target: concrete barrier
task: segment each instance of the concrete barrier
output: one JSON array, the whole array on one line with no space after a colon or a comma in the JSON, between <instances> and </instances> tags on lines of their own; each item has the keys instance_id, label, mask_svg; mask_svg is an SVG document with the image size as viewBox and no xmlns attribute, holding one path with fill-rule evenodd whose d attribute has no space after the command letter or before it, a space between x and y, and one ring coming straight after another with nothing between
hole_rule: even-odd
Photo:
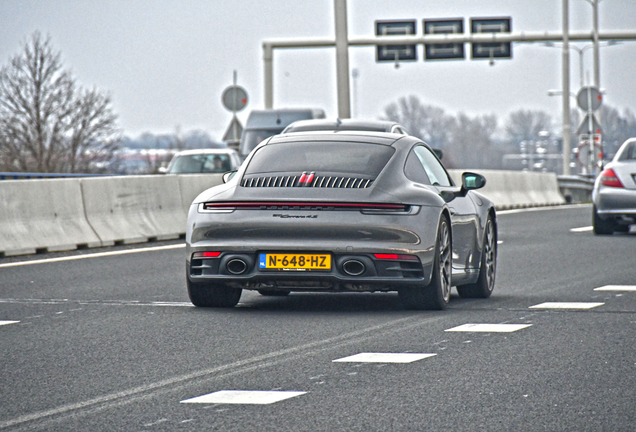
<instances>
[{"instance_id":1,"label":"concrete barrier","mask_svg":"<svg viewBox=\"0 0 636 432\"><path fill-rule=\"evenodd\" d=\"M96 247L101 245L100 239L86 221L82 199L79 179L54 179L50 180L28 180L2 181L0 185L0 255L8 256L26 254L33 254L37 251L50 252L76 249L80 246Z\"/></svg>"},{"instance_id":2,"label":"concrete barrier","mask_svg":"<svg viewBox=\"0 0 636 432\"><path fill-rule=\"evenodd\" d=\"M457 185L461 185L461 174L467 171L474 172L484 175L487 181L486 186L477 191L495 203L497 209L507 209L564 204L565 200L559 191L557 176L553 173L489 170L450 170L451 177Z\"/></svg>"},{"instance_id":3,"label":"concrete barrier","mask_svg":"<svg viewBox=\"0 0 636 432\"><path fill-rule=\"evenodd\" d=\"M222 174L184 174L180 175L177 175L179 184L179 190L181 195L182 203L186 215L193 200L202 192L208 188L222 184Z\"/></svg>"},{"instance_id":4,"label":"concrete barrier","mask_svg":"<svg viewBox=\"0 0 636 432\"><path fill-rule=\"evenodd\" d=\"M174 239L185 233L188 208L196 196L203 190L222 183L222 175L173 175L105 177L73 179L22 180L0 182L0 256L36 253L40 250L49 251L71 250L81 247L109 246L118 243L130 243ZM486 186L478 191L493 201L498 209L516 208L563 204L565 200L560 193L556 174L547 173L486 170L450 170L456 184L461 184L461 174L465 171L473 171L484 175L487 180Z\"/></svg>"},{"instance_id":5,"label":"concrete barrier","mask_svg":"<svg viewBox=\"0 0 636 432\"><path fill-rule=\"evenodd\" d=\"M154 240L164 240L177 238L185 232L187 213L183 209L177 176L157 175L155 176L127 176L107 178L90 178L81 180L81 191L88 222L93 228L104 246L112 245L116 243L133 243Z\"/></svg>"}]
</instances>

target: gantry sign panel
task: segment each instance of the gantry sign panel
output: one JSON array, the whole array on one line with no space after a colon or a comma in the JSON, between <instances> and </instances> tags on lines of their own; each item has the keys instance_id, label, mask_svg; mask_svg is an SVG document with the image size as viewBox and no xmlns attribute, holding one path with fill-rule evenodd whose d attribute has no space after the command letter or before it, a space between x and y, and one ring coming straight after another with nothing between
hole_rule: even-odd
<instances>
[{"instance_id":1,"label":"gantry sign panel","mask_svg":"<svg viewBox=\"0 0 636 432\"><path fill-rule=\"evenodd\" d=\"M426 44L424 52L425 60L465 59L464 47L463 43L447 44ZM444 19L424 20L423 22L425 35L442 34L464 34L464 23L463 18L457 18L455 19Z\"/></svg>"},{"instance_id":2,"label":"gantry sign panel","mask_svg":"<svg viewBox=\"0 0 636 432\"><path fill-rule=\"evenodd\" d=\"M395 62L398 61L412 61L417 60L417 52L416 45L377 45L376 61L380 62L385 61ZM416 35L416 20L401 20L397 21L376 21L376 36L412 35Z\"/></svg>"},{"instance_id":3,"label":"gantry sign panel","mask_svg":"<svg viewBox=\"0 0 636 432\"><path fill-rule=\"evenodd\" d=\"M475 34L484 33L511 33L511 17L498 17L496 18L471 18L471 33ZM512 58L512 52L511 43L472 43L472 59Z\"/></svg>"}]
</instances>

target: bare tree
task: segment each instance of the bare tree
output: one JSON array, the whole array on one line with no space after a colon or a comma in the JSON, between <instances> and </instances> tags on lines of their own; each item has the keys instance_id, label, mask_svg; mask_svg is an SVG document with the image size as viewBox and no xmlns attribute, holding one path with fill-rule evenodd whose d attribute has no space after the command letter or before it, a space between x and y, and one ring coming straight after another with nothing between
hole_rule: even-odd
<instances>
[{"instance_id":1,"label":"bare tree","mask_svg":"<svg viewBox=\"0 0 636 432\"><path fill-rule=\"evenodd\" d=\"M626 139L636 136L636 117L631 110L625 109L622 114L617 109L607 105L603 105L600 109L600 114L598 118L602 128L602 136L605 153L609 156L615 154L618 149Z\"/></svg>"},{"instance_id":2,"label":"bare tree","mask_svg":"<svg viewBox=\"0 0 636 432\"><path fill-rule=\"evenodd\" d=\"M547 112L538 110L536 111L520 109L509 114L507 122L505 126L505 131L511 143L517 145L520 141L533 140L537 140L541 131L550 131L552 126L551 121L551 117Z\"/></svg>"},{"instance_id":3,"label":"bare tree","mask_svg":"<svg viewBox=\"0 0 636 432\"><path fill-rule=\"evenodd\" d=\"M498 128L497 118L494 114L478 116L471 118L463 113L459 113L451 130L450 144L445 151L445 165L455 168L499 168L501 164L502 154L501 150L497 147L494 138Z\"/></svg>"},{"instance_id":4,"label":"bare tree","mask_svg":"<svg viewBox=\"0 0 636 432\"><path fill-rule=\"evenodd\" d=\"M449 140L450 129L454 120L452 116L446 114L442 108L429 105L424 105L417 96L412 95L400 98L397 102L389 104L385 109L385 113L384 118L400 123L411 133L422 138L430 145L435 148L443 148Z\"/></svg>"},{"instance_id":5,"label":"bare tree","mask_svg":"<svg viewBox=\"0 0 636 432\"><path fill-rule=\"evenodd\" d=\"M8 64L0 69L0 169L39 172L97 172L105 170L117 147L119 132L116 124L117 118L112 109L109 96L101 94L97 89L88 90L80 87L69 71L63 69L60 54L52 49L49 36L45 39L36 31L24 45L21 53L13 57Z\"/></svg>"},{"instance_id":6,"label":"bare tree","mask_svg":"<svg viewBox=\"0 0 636 432\"><path fill-rule=\"evenodd\" d=\"M385 118L389 120L397 122L401 124L414 135L421 136L424 128L424 119L426 115L425 108L417 96L413 95L406 97L402 97L396 102L389 104L385 109Z\"/></svg>"}]
</instances>

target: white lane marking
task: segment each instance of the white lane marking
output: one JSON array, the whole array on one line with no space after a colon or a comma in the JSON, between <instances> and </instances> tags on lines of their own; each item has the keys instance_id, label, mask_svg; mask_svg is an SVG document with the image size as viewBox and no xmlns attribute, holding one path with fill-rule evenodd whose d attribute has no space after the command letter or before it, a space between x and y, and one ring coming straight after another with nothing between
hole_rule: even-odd
<instances>
[{"instance_id":1,"label":"white lane marking","mask_svg":"<svg viewBox=\"0 0 636 432\"><path fill-rule=\"evenodd\" d=\"M163 418L151 423L147 423L142 426L146 427L150 427L164 423L168 421L168 419L164 418Z\"/></svg>"},{"instance_id":2,"label":"white lane marking","mask_svg":"<svg viewBox=\"0 0 636 432\"><path fill-rule=\"evenodd\" d=\"M574 209L578 209L584 207L591 206L588 204L575 204L571 205L559 205L553 206L533 207L518 209L505 210L497 211L497 215L501 215L522 213L529 212L548 211L553 210Z\"/></svg>"},{"instance_id":3,"label":"white lane marking","mask_svg":"<svg viewBox=\"0 0 636 432\"><path fill-rule=\"evenodd\" d=\"M181 401L181 403L194 403L217 404L270 404L305 394L307 392L301 391L250 391L228 390L224 390Z\"/></svg>"},{"instance_id":4,"label":"white lane marking","mask_svg":"<svg viewBox=\"0 0 636 432\"><path fill-rule=\"evenodd\" d=\"M589 309L604 305L604 303L594 302L547 302L528 307L534 309Z\"/></svg>"},{"instance_id":5,"label":"white lane marking","mask_svg":"<svg viewBox=\"0 0 636 432\"><path fill-rule=\"evenodd\" d=\"M128 301L122 300L80 300L58 299L0 299L0 303L19 304L40 304L51 305L68 304L91 305L125 306L138 306L161 307L195 307L191 302L143 302L132 300ZM70 311L82 310L80 309L68 310Z\"/></svg>"},{"instance_id":6,"label":"white lane marking","mask_svg":"<svg viewBox=\"0 0 636 432\"><path fill-rule=\"evenodd\" d=\"M471 323L445 330L447 332L512 332L520 330L531 326L531 324L469 324Z\"/></svg>"},{"instance_id":7,"label":"white lane marking","mask_svg":"<svg viewBox=\"0 0 636 432\"><path fill-rule=\"evenodd\" d=\"M631 285L608 285L601 287L593 289L596 291L627 291L636 292L636 286Z\"/></svg>"},{"instance_id":8,"label":"white lane marking","mask_svg":"<svg viewBox=\"0 0 636 432\"><path fill-rule=\"evenodd\" d=\"M593 230L593 226L586 226L584 227L574 228L570 229L570 232L578 233L581 232L589 232Z\"/></svg>"},{"instance_id":9,"label":"white lane marking","mask_svg":"<svg viewBox=\"0 0 636 432\"><path fill-rule=\"evenodd\" d=\"M354 355L334 360L332 362L349 362L372 363L409 363L437 355L433 353L361 353Z\"/></svg>"},{"instance_id":10,"label":"white lane marking","mask_svg":"<svg viewBox=\"0 0 636 432\"><path fill-rule=\"evenodd\" d=\"M194 371L185 375L171 377L163 380L73 403L56 407L46 410L22 415L16 418L5 420L0 419L0 429L6 428L56 416L72 416L76 418L89 412L95 412L141 400L147 400L153 398L161 391L173 391L180 388L186 388L191 380L216 380L288 362L292 360L304 358L324 351L365 341L376 338L380 335L387 335L410 330L443 319L442 315L424 319L417 315L396 319L385 323L366 328L359 329L335 336L287 348L203 370Z\"/></svg>"},{"instance_id":11,"label":"white lane marking","mask_svg":"<svg viewBox=\"0 0 636 432\"><path fill-rule=\"evenodd\" d=\"M0 268L7 267L14 267L31 265L47 263L85 259L121 255L132 254L145 252L166 250L184 248L186 243L182 244L172 245L152 247L145 248L131 249L126 250L96 253L70 256L37 260L16 262L12 263L0 264Z\"/></svg>"},{"instance_id":12,"label":"white lane marking","mask_svg":"<svg viewBox=\"0 0 636 432\"><path fill-rule=\"evenodd\" d=\"M5 325L13 324L21 322L19 321L13 321L7 320L5 321L0 321L0 326Z\"/></svg>"},{"instance_id":13,"label":"white lane marking","mask_svg":"<svg viewBox=\"0 0 636 432\"><path fill-rule=\"evenodd\" d=\"M501 240L497 241L497 244L501 244L505 243Z\"/></svg>"}]
</instances>

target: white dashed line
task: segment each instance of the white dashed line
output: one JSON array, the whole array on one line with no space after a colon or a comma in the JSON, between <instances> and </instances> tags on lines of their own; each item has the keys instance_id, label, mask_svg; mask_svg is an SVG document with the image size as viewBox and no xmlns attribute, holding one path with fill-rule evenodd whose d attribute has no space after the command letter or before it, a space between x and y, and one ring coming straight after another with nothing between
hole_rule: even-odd
<instances>
[{"instance_id":1,"label":"white dashed line","mask_svg":"<svg viewBox=\"0 0 636 432\"><path fill-rule=\"evenodd\" d=\"M249 391L227 390L220 391L181 401L181 403L225 404L270 404L305 394L307 392L297 391Z\"/></svg>"},{"instance_id":2,"label":"white dashed line","mask_svg":"<svg viewBox=\"0 0 636 432\"><path fill-rule=\"evenodd\" d=\"M124 306L135 306L158 307L195 307L191 302L159 302L161 301L144 302L132 300L128 301L122 300L81 300L59 299L0 299L0 303L27 304L38 304L51 305L68 304L91 305ZM82 308L68 310L68 312L82 310ZM33 318L43 317L41 315L32 317Z\"/></svg>"},{"instance_id":3,"label":"white dashed line","mask_svg":"<svg viewBox=\"0 0 636 432\"><path fill-rule=\"evenodd\" d=\"M583 232L589 232L593 230L593 226L586 226L584 227L574 228L570 229L570 232L578 233Z\"/></svg>"},{"instance_id":4,"label":"white dashed line","mask_svg":"<svg viewBox=\"0 0 636 432\"><path fill-rule=\"evenodd\" d=\"M636 286L624 285L609 285L597 288L593 289L596 291L627 291L636 292Z\"/></svg>"},{"instance_id":5,"label":"white dashed line","mask_svg":"<svg viewBox=\"0 0 636 432\"><path fill-rule=\"evenodd\" d=\"M445 330L447 332L512 332L520 330L531 326L531 324L465 324L460 326Z\"/></svg>"},{"instance_id":6,"label":"white dashed line","mask_svg":"<svg viewBox=\"0 0 636 432\"><path fill-rule=\"evenodd\" d=\"M349 362L372 363L409 363L437 355L433 353L360 353L358 354L335 360L332 362Z\"/></svg>"},{"instance_id":7,"label":"white dashed line","mask_svg":"<svg viewBox=\"0 0 636 432\"><path fill-rule=\"evenodd\" d=\"M140 253L145 252L167 250L185 248L185 243L181 244L162 246L143 248L125 250L90 254L77 255L65 257L52 258L46 259L26 261L2 264L0 264L0 268L9 267L14 267L56 262L77 260L103 257L121 255Z\"/></svg>"},{"instance_id":8,"label":"white dashed line","mask_svg":"<svg viewBox=\"0 0 636 432\"><path fill-rule=\"evenodd\" d=\"M585 207L590 204L574 204L572 205L562 205L552 206L536 207L517 209L505 210L501 210L497 211L497 215L505 215L522 213L531 212L537 212L557 210L572 209L576 209Z\"/></svg>"},{"instance_id":9,"label":"white dashed line","mask_svg":"<svg viewBox=\"0 0 636 432\"><path fill-rule=\"evenodd\" d=\"M0 321L0 326L5 325L13 324L21 322L19 321L12 321L6 320L8 321Z\"/></svg>"},{"instance_id":10,"label":"white dashed line","mask_svg":"<svg viewBox=\"0 0 636 432\"><path fill-rule=\"evenodd\" d=\"M600 302L547 302L528 307L534 309L589 309L604 305L604 303Z\"/></svg>"}]
</instances>

